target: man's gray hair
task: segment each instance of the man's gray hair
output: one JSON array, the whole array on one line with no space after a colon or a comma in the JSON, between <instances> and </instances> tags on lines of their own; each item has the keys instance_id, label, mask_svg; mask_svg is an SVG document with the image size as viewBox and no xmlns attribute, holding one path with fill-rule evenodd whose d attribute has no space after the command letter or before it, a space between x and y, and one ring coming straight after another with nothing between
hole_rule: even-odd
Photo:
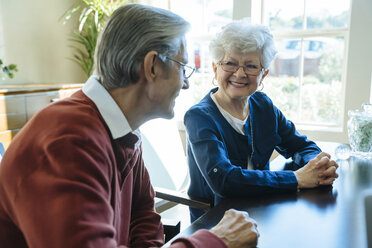
<instances>
[{"instance_id":1,"label":"man's gray hair","mask_svg":"<svg viewBox=\"0 0 372 248\"><path fill-rule=\"evenodd\" d=\"M156 51L163 56L173 57L178 54L186 33L191 25L181 17L169 11L163 9L137 4L126 4L115 10L108 20L97 42L95 54L95 69L101 83L106 89L125 87L132 83L136 83L139 79L139 72L145 56L150 51Z\"/></svg>"},{"instance_id":2,"label":"man's gray hair","mask_svg":"<svg viewBox=\"0 0 372 248\"><path fill-rule=\"evenodd\" d=\"M222 29L210 43L209 48L213 60L215 63L222 61L226 53L238 52L243 53L255 51L259 52L260 59L262 66L266 69L268 69L277 52L275 46L273 37L268 27L263 25L251 25L247 19L237 21L233 21L222 28Z\"/></svg>"}]
</instances>

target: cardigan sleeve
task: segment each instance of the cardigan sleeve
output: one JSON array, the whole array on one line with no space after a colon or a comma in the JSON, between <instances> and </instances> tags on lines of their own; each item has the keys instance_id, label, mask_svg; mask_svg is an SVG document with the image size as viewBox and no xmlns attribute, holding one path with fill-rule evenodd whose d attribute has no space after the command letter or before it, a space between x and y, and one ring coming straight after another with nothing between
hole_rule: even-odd
<instances>
[{"instance_id":1,"label":"cardigan sleeve","mask_svg":"<svg viewBox=\"0 0 372 248\"><path fill-rule=\"evenodd\" d=\"M251 170L243 169L239 166L233 165L228 156L226 145L221 141L219 129L216 122L212 121L212 117L209 116L200 109L195 108L188 111L185 116L185 124L188 137L188 144L190 147L188 156L192 156L203 177L214 193L222 197L246 196L285 190L297 190L297 181L292 171L271 171Z\"/></svg>"}]
</instances>

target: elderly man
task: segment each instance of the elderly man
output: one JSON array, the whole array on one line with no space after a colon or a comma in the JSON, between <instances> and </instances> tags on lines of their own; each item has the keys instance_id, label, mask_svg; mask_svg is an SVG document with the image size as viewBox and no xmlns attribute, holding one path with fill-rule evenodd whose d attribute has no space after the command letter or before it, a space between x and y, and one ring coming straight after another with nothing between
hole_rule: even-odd
<instances>
[{"instance_id":1,"label":"elderly man","mask_svg":"<svg viewBox=\"0 0 372 248\"><path fill-rule=\"evenodd\" d=\"M140 125L151 119L159 117L172 118L174 102L180 90L188 88L188 78L193 72L188 70L185 37L189 25L184 19L168 11L135 4L128 4L117 9L107 22L96 48L96 76L90 77L82 89L67 99L51 104L32 118L17 135L5 154L0 167L0 244L2 248L17 248L32 247L36 248L109 247L160 247L163 243L163 231L159 216L154 210L154 193L142 157L141 139L137 130ZM258 235L255 222L245 213L229 209L219 224L210 231L200 230L190 237L176 240L171 247L248 247L256 245Z\"/></svg>"}]
</instances>

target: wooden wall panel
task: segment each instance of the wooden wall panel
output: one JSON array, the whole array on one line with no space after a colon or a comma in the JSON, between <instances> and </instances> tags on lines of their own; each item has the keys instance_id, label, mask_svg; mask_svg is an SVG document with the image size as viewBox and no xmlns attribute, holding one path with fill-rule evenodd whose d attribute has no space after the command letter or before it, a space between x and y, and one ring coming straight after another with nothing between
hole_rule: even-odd
<instances>
[{"instance_id":1,"label":"wooden wall panel","mask_svg":"<svg viewBox=\"0 0 372 248\"><path fill-rule=\"evenodd\" d=\"M49 92L34 94L31 95L26 97L25 100L26 104L27 120L30 120L34 114L35 114L43 108L47 106L54 98L59 98L59 92L57 91L51 91L53 92Z\"/></svg>"},{"instance_id":2,"label":"wooden wall panel","mask_svg":"<svg viewBox=\"0 0 372 248\"><path fill-rule=\"evenodd\" d=\"M20 130L21 129L14 129L16 130L11 130L0 132L0 142L2 142L4 146L5 150L6 150L14 137Z\"/></svg>"},{"instance_id":3,"label":"wooden wall panel","mask_svg":"<svg viewBox=\"0 0 372 248\"><path fill-rule=\"evenodd\" d=\"M1 114L18 113L24 113L26 112L25 107L25 95L13 95L15 96L9 95L11 96L0 96L0 116Z\"/></svg>"},{"instance_id":4,"label":"wooden wall panel","mask_svg":"<svg viewBox=\"0 0 372 248\"><path fill-rule=\"evenodd\" d=\"M10 142L25 124L33 115L52 102L69 96L81 88L82 85L75 85L71 86L62 86L59 89L58 86L48 87L40 87L24 88L5 90L0 90L0 140L4 145L5 149L9 146Z\"/></svg>"},{"instance_id":5,"label":"wooden wall panel","mask_svg":"<svg viewBox=\"0 0 372 248\"><path fill-rule=\"evenodd\" d=\"M0 115L0 132L3 131L11 130L21 128L23 127L27 120L26 117L26 113L10 113L12 114L4 115Z\"/></svg>"}]
</instances>

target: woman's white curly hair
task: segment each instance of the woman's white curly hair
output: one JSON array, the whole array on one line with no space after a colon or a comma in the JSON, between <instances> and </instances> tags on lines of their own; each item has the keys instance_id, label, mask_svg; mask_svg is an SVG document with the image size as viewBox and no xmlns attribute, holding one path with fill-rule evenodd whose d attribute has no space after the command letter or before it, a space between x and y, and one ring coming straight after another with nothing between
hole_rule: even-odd
<instances>
[{"instance_id":1,"label":"woman's white curly hair","mask_svg":"<svg viewBox=\"0 0 372 248\"><path fill-rule=\"evenodd\" d=\"M255 51L259 52L261 65L266 69L268 69L277 52L274 42L273 36L267 26L250 24L249 20L243 18L242 20L234 21L226 25L222 29L209 44L210 53L214 62L221 62L226 53L238 52L243 53Z\"/></svg>"}]
</instances>

